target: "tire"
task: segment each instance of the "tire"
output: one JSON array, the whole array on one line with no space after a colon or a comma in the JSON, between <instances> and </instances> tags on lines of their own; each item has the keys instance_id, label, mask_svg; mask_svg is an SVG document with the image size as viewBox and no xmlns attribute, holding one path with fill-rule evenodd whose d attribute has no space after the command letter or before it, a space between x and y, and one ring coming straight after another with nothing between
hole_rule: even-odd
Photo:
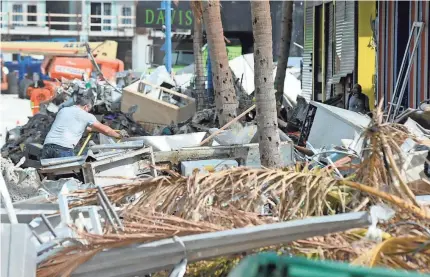
<instances>
[{"instance_id":1,"label":"tire","mask_svg":"<svg viewBox=\"0 0 430 277\"><path fill-rule=\"evenodd\" d=\"M7 74L8 88L7 94L18 94L19 91L18 86L18 78L17 76L14 72Z\"/></svg>"}]
</instances>

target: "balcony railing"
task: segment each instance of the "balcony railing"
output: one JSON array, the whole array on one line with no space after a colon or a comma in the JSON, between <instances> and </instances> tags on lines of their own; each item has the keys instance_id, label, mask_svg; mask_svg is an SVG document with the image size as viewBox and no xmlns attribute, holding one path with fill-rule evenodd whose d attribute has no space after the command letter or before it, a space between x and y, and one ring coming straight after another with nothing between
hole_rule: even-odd
<instances>
[{"instance_id":1,"label":"balcony railing","mask_svg":"<svg viewBox=\"0 0 430 277\"><path fill-rule=\"evenodd\" d=\"M8 34L13 35L44 35L69 36L85 34L91 36L122 36L133 37L135 29L135 16L126 16L90 15L84 16L80 14L43 13L28 13L6 12L0 12L0 18L1 34L4 35ZM30 16L35 20L28 20ZM22 20L15 20L18 18L22 18Z\"/></svg>"}]
</instances>

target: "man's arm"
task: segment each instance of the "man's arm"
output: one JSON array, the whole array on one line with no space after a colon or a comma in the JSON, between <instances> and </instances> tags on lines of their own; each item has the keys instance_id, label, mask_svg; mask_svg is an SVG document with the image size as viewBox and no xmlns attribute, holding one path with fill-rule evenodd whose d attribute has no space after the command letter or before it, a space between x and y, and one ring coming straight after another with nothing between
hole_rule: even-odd
<instances>
[{"instance_id":1,"label":"man's arm","mask_svg":"<svg viewBox=\"0 0 430 277\"><path fill-rule=\"evenodd\" d=\"M91 129L99 132L110 137L119 138L117 139L121 138L121 135L108 126L103 124L98 121L96 121L91 125Z\"/></svg>"}]
</instances>

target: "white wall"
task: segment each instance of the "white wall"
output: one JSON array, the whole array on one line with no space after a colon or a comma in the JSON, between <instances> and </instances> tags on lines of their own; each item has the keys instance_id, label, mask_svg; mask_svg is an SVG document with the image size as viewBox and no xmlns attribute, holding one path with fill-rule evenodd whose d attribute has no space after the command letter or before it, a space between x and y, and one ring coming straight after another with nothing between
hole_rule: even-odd
<instances>
[{"instance_id":1,"label":"white wall","mask_svg":"<svg viewBox=\"0 0 430 277\"><path fill-rule=\"evenodd\" d=\"M132 66L134 71L143 72L149 67L148 64L150 63L150 59L149 54L150 54L150 50L148 45L152 45L154 40L150 39L149 40L149 35L140 35L136 34L133 38L132 45Z\"/></svg>"},{"instance_id":2,"label":"white wall","mask_svg":"<svg viewBox=\"0 0 430 277\"><path fill-rule=\"evenodd\" d=\"M36 5L37 7L37 21L40 22L44 22L46 17L45 15L46 11L46 1L39 0L41 1L29 0L25 1L19 0L9 0L7 1L2 1L2 12L13 12L13 5L18 4L22 5L22 12L25 13L27 12L27 7L30 5ZM3 21L8 22L9 18L7 14L3 16ZM26 25L25 23L28 17L24 16L23 17L23 24ZM46 25L43 23L37 25L40 27L44 27ZM9 19L12 21L12 18Z\"/></svg>"}]
</instances>

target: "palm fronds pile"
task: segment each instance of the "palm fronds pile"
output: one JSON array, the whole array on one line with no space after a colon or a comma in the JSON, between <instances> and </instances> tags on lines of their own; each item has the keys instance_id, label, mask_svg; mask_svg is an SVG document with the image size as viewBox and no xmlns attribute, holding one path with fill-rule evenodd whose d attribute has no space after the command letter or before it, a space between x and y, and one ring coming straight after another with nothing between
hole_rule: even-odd
<instances>
[{"instance_id":1,"label":"palm fronds pile","mask_svg":"<svg viewBox=\"0 0 430 277\"><path fill-rule=\"evenodd\" d=\"M408 130L404 125L383 122L384 119L381 107L383 101L375 111L370 126L363 132L364 140L364 144L363 161L357 173L359 182L371 185L382 191L390 193L400 197L405 198L416 205L418 205L414 194L408 186L401 170L404 161L403 153L400 147L405 141L408 138L416 139Z\"/></svg>"},{"instance_id":2,"label":"palm fronds pile","mask_svg":"<svg viewBox=\"0 0 430 277\"><path fill-rule=\"evenodd\" d=\"M140 209L145 207L167 214L174 214L185 219L206 220L205 210L210 206L221 210L230 207L246 212L259 212L264 205L270 205L272 214L282 220L286 220L311 216L318 216L340 212L348 212L354 210L358 203L349 200L353 188L359 190L409 211L422 218L430 218L430 213L418 205L406 201L399 197L379 190L371 186L361 184L347 180L340 180L333 177L323 170L317 168L310 170L296 167L283 170L265 169L236 168L209 174L196 175L188 177L160 177L129 184L104 187L111 201L117 204L124 203L125 199L136 194L141 196L125 209ZM77 200L74 205L89 205L96 204L96 189L88 189L75 191L70 195Z\"/></svg>"},{"instance_id":3,"label":"palm fronds pile","mask_svg":"<svg viewBox=\"0 0 430 277\"><path fill-rule=\"evenodd\" d=\"M430 211L418 204L413 193L402 175L402 152L399 146L408 138L416 139L401 125L383 123L380 108L375 112L371 125L363 133L365 145L362 162L355 175L339 179L333 172L334 168L311 168L302 164L280 170L263 168L259 169L239 168L185 177L174 174L170 177L165 176L137 181L127 184L103 187L110 201L121 207L125 230L116 233L108 225L103 236L80 232L82 245L69 246L39 265L38 276L52 276L53 272L65 276L99 252L105 249L158 240L175 236L181 236L263 224L279 221L348 212L366 209L369 205L382 202L388 203L397 210L402 217L397 217L392 223L398 223L411 218L415 221L424 220L421 224L425 229L430 227ZM385 233L384 241L379 244L364 239L367 230L359 229L296 241L273 249L285 251L293 255L302 255L310 258L331 259L371 266L377 265L426 271L430 262L430 234L417 227L410 232L404 232L402 228L395 228ZM189 266L188 273L192 276L223 276L238 261L237 257L219 258L212 261L201 261ZM92 205L97 204L97 189L71 191L70 196L72 207ZM262 210L271 216L260 216ZM129 197L136 197L132 202Z\"/></svg>"},{"instance_id":4,"label":"palm fronds pile","mask_svg":"<svg viewBox=\"0 0 430 277\"><path fill-rule=\"evenodd\" d=\"M60 276L69 276L77 267L90 259L95 255L104 249L109 249L122 247L138 243L144 243L173 237L174 236L183 236L211 232L256 225L264 224L274 222L275 218L267 217L262 218L255 214L232 210L224 211L217 211L215 208L207 212L212 222L216 222L218 224L202 221L196 222L188 220L172 215L168 215L156 212L150 212L146 209L141 210L127 211L122 214L125 230L118 233L114 231L111 227L108 227L103 235L97 235L86 232L79 232L79 240L80 244L67 247L39 265L37 273L37 277Z\"/></svg>"}]
</instances>

